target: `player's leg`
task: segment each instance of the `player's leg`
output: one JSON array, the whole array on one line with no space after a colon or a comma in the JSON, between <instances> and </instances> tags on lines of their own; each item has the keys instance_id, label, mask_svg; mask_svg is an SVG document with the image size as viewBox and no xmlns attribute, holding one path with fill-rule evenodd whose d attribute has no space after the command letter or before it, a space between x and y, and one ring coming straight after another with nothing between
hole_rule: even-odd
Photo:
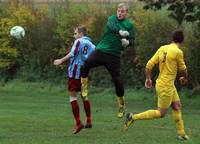
<instances>
[{"instance_id":1,"label":"player's leg","mask_svg":"<svg viewBox=\"0 0 200 144\"><path fill-rule=\"evenodd\" d=\"M117 117L122 118L125 113L125 103L124 96L120 97L117 97L117 100L119 108L117 115Z\"/></svg>"},{"instance_id":2,"label":"player's leg","mask_svg":"<svg viewBox=\"0 0 200 144\"><path fill-rule=\"evenodd\" d=\"M81 87L82 87L81 91L81 95L84 97L86 97L88 94L88 75L91 68L96 67L100 65L101 65L100 59L102 59L102 56L100 54L96 49L88 58L85 62L83 66L81 68Z\"/></svg>"},{"instance_id":3,"label":"player's leg","mask_svg":"<svg viewBox=\"0 0 200 144\"><path fill-rule=\"evenodd\" d=\"M91 116L91 107L90 102L88 98L89 97L82 97L83 104L86 116L86 121L85 128L91 128L92 127Z\"/></svg>"},{"instance_id":4,"label":"player's leg","mask_svg":"<svg viewBox=\"0 0 200 144\"><path fill-rule=\"evenodd\" d=\"M177 92L176 88L174 88L174 95L172 105L171 104L172 110L172 115L176 125L178 135L178 139L183 140L188 140L189 138L186 134L185 132L183 119L182 118L181 106L180 99Z\"/></svg>"},{"instance_id":5,"label":"player's leg","mask_svg":"<svg viewBox=\"0 0 200 144\"><path fill-rule=\"evenodd\" d=\"M76 123L74 127L73 133L75 134L79 132L83 127L83 126L80 119L80 114L79 105L77 101L77 98L74 94L74 92L69 92L70 96L70 100L73 116L74 114L74 118L76 122Z\"/></svg>"},{"instance_id":6,"label":"player's leg","mask_svg":"<svg viewBox=\"0 0 200 144\"><path fill-rule=\"evenodd\" d=\"M117 115L117 117L121 118L121 116L122 118L125 112L125 108L124 91L124 87L123 82L121 78L120 71L120 58L116 57L117 56L108 55L103 59L105 60L104 64L107 70L108 70L112 77L113 82L115 87L115 91L117 96L117 100L119 108Z\"/></svg>"},{"instance_id":7,"label":"player's leg","mask_svg":"<svg viewBox=\"0 0 200 144\"><path fill-rule=\"evenodd\" d=\"M167 112L167 109L161 108L159 108L156 110L151 109L138 114L135 114L132 116L133 120L147 120L160 118L165 116Z\"/></svg>"},{"instance_id":8,"label":"player's leg","mask_svg":"<svg viewBox=\"0 0 200 144\"><path fill-rule=\"evenodd\" d=\"M148 120L160 118L164 117L167 112L167 109L163 108L159 108L156 110L151 109L137 114L132 114L134 113L129 112L126 116L125 126L124 127L126 131L134 121L141 120Z\"/></svg>"},{"instance_id":9,"label":"player's leg","mask_svg":"<svg viewBox=\"0 0 200 144\"><path fill-rule=\"evenodd\" d=\"M167 89L169 88L164 87L160 87L160 86L156 84L156 89L158 97L158 109L156 110L148 110L141 113L136 114L130 113L127 114L126 119L125 125L125 129L129 129L128 128L134 121L139 120L147 120L161 118L165 116L167 112L169 106L170 106L172 99L171 95L170 97L170 93Z\"/></svg>"},{"instance_id":10,"label":"player's leg","mask_svg":"<svg viewBox=\"0 0 200 144\"><path fill-rule=\"evenodd\" d=\"M73 131L74 134L78 133L83 127L83 126L80 119L80 114L79 105L77 100L76 91L80 91L81 87L80 86L80 81L73 79L69 79L68 82L68 90L70 102L72 110L73 115L76 123Z\"/></svg>"}]
</instances>

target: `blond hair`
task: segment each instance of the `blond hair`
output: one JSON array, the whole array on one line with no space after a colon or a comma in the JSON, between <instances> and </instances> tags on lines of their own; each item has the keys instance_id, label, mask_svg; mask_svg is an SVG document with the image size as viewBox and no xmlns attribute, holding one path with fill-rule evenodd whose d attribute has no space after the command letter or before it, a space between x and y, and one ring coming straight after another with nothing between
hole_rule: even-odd
<instances>
[{"instance_id":1,"label":"blond hair","mask_svg":"<svg viewBox=\"0 0 200 144\"><path fill-rule=\"evenodd\" d=\"M127 3L119 3L118 6L118 8L126 8L128 10L129 7Z\"/></svg>"}]
</instances>

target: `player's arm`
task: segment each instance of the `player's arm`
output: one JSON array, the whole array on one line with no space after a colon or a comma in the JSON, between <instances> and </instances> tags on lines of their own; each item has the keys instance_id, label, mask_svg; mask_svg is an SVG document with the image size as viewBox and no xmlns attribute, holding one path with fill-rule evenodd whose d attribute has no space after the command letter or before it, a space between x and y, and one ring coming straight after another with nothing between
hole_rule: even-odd
<instances>
[{"instance_id":1,"label":"player's arm","mask_svg":"<svg viewBox=\"0 0 200 144\"><path fill-rule=\"evenodd\" d=\"M145 87L147 88L151 88L152 86L152 84L151 75L153 67L159 62L159 50L157 50L157 51L154 55L148 62L146 65L146 74Z\"/></svg>"},{"instance_id":2,"label":"player's arm","mask_svg":"<svg viewBox=\"0 0 200 144\"><path fill-rule=\"evenodd\" d=\"M180 71L180 75L181 75L179 78L180 84L182 85L186 85L188 82L188 74L187 69Z\"/></svg>"},{"instance_id":3,"label":"player's arm","mask_svg":"<svg viewBox=\"0 0 200 144\"><path fill-rule=\"evenodd\" d=\"M114 20L112 16L108 18L107 25L108 29L112 31L114 33L118 34L120 29L117 25L117 21L116 23L115 18Z\"/></svg>"},{"instance_id":4,"label":"player's arm","mask_svg":"<svg viewBox=\"0 0 200 144\"><path fill-rule=\"evenodd\" d=\"M79 52L76 50L79 50L80 42L79 40L75 40L75 41L72 47L70 52L64 57L63 58L54 60L54 65L59 65L69 60L71 56L72 58L74 56Z\"/></svg>"},{"instance_id":5,"label":"player's arm","mask_svg":"<svg viewBox=\"0 0 200 144\"><path fill-rule=\"evenodd\" d=\"M187 79L188 79L188 74L187 69L180 71L181 76Z\"/></svg>"},{"instance_id":6,"label":"player's arm","mask_svg":"<svg viewBox=\"0 0 200 144\"><path fill-rule=\"evenodd\" d=\"M132 29L128 31L130 35L129 36L128 38L124 38L128 41L126 46L125 44L124 47L128 47L127 46L130 48L126 50L128 50L128 54L129 52L132 58L131 61L134 65L136 63L136 59L134 58L136 58L136 54L135 41L135 33L133 27L130 28ZM123 42L122 45L123 47Z\"/></svg>"},{"instance_id":7,"label":"player's arm","mask_svg":"<svg viewBox=\"0 0 200 144\"><path fill-rule=\"evenodd\" d=\"M188 83L188 74L186 66L184 60L183 52L181 51L179 54L178 52L177 59L179 71L181 76L180 76L179 80L182 86L183 85L184 85Z\"/></svg>"},{"instance_id":8,"label":"player's arm","mask_svg":"<svg viewBox=\"0 0 200 144\"><path fill-rule=\"evenodd\" d=\"M131 49L132 56L135 57L136 53L135 46L135 31L133 25L129 28L128 32L129 34L127 38L124 39L127 40L127 43L126 48L128 45Z\"/></svg>"},{"instance_id":9,"label":"player's arm","mask_svg":"<svg viewBox=\"0 0 200 144\"><path fill-rule=\"evenodd\" d=\"M134 48L135 48L135 30L133 26L133 24L131 24L127 30L128 31L122 31L120 35L121 35L122 39L121 38L122 46L125 47L130 47L132 49L133 55L134 57L136 52ZM127 35L124 35L125 34Z\"/></svg>"},{"instance_id":10,"label":"player's arm","mask_svg":"<svg viewBox=\"0 0 200 144\"><path fill-rule=\"evenodd\" d=\"M130 47L134 48L135 34L134 28L133 28L127 32L129 32L129 34L128 38Z\"/></svg>"},{"instance_id":11,"label":"player's arm","mask_svg":"<svg viewBox=\"0 0 200 144\"><path fill-rule=\"evenodd\" d=\"M128 39L130 42L130 46L134 47L135 35L135 26L133 22L131 22L131 25L128 30L129 34Z\"/></svg>"},{"instance_id":12,"label":"player's arm","mask_svg":"<svg viewBox=\"0 0 200 144\"><path fill-rule=\"evenodd\" d=\"M119 26L117 24L117 20L112 16L108 18L107 25L108 29L112 32L120 35L120 36L125 38L126 37L130 34L129 33L128 31L120 30Z\"/></svg>"},{"instance_id":13,"label":"player's arm","mask_svg":"<svg viewBox=\"0 0 200 144\"><path fill-rule=\"evenodd\" d=\"M54 60L54 65L59 65L67 61L67 59L68 61L70 57L70 53L67 54L67 55L62 58Z\"/></svg>"},{"instance_id":14,"label":"player's arm","mask_svg":"<svg viewBox=\"0 0 200 144\"><path fill-rule=\"evenodd\" d=\"M147 68L146 69L146 74L145 87L147 88L151 88L152 87L152 83L151 76L152 70Z\"/></svg>"}]
</instances>

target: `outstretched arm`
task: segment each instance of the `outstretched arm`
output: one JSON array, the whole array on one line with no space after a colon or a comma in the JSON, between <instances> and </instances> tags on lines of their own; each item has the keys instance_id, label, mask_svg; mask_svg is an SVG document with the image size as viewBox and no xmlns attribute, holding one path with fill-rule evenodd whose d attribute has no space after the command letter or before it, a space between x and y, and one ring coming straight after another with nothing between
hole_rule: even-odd
<instances>
[{"instance_id":1,"label":"outstretched arm","mask_svg":"<svg viewBox=\"0 0 200 144\"><path fill-rule=\"evenodd\" d=\"M58 59L54 60L54 64L53 62L54 65L59 65L63 63L68 60L69 60L70 56L70 54L69 52L66 56L60 59Z\"/></svg>"}]
</instances>

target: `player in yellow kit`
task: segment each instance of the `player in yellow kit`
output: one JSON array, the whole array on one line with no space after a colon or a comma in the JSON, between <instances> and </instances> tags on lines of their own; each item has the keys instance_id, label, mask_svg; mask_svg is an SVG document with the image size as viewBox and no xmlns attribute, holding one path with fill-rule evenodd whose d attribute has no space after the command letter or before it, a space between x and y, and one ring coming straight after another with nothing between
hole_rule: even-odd
<instances>
[{"instance_id":1,"label":"player in yellow kit","mask_svg":"<svg viewBox=\"0 0 200 144\"><path fill-rule=\"evenodd\" d=\"M184 126L182 118L181 109L180 110L181 105L178 93L174 84L174 82L176 78L177 71L179 71L181 75L179 79L181 84L186 84L187 82L187 78L188 76L186 66L184 61L183 54L182 50L179 48L181 43L184 41L184 35L182 31L178 30L174 32L173 37L173 41L171 44L165 45L160 47L154 55L148 62L146 66L146 76L145 87L147 88L151 88L152 86L151 74L153 67L157 64L159 64L159 75L156 81L156 90L158 98L158 106L157 110L148 110L144 112L138 114L128 113L126 118L125 125L125 129L129 129L127 128L134 122L138 120L144 120L160 118L164 117L167 112L167 110L171 105L172 109L172 113L174 120L175 121L178 133L178 139L183 140L188 140L189 138L186 134L184 128Z\"/></svg>"}]
</instances>

